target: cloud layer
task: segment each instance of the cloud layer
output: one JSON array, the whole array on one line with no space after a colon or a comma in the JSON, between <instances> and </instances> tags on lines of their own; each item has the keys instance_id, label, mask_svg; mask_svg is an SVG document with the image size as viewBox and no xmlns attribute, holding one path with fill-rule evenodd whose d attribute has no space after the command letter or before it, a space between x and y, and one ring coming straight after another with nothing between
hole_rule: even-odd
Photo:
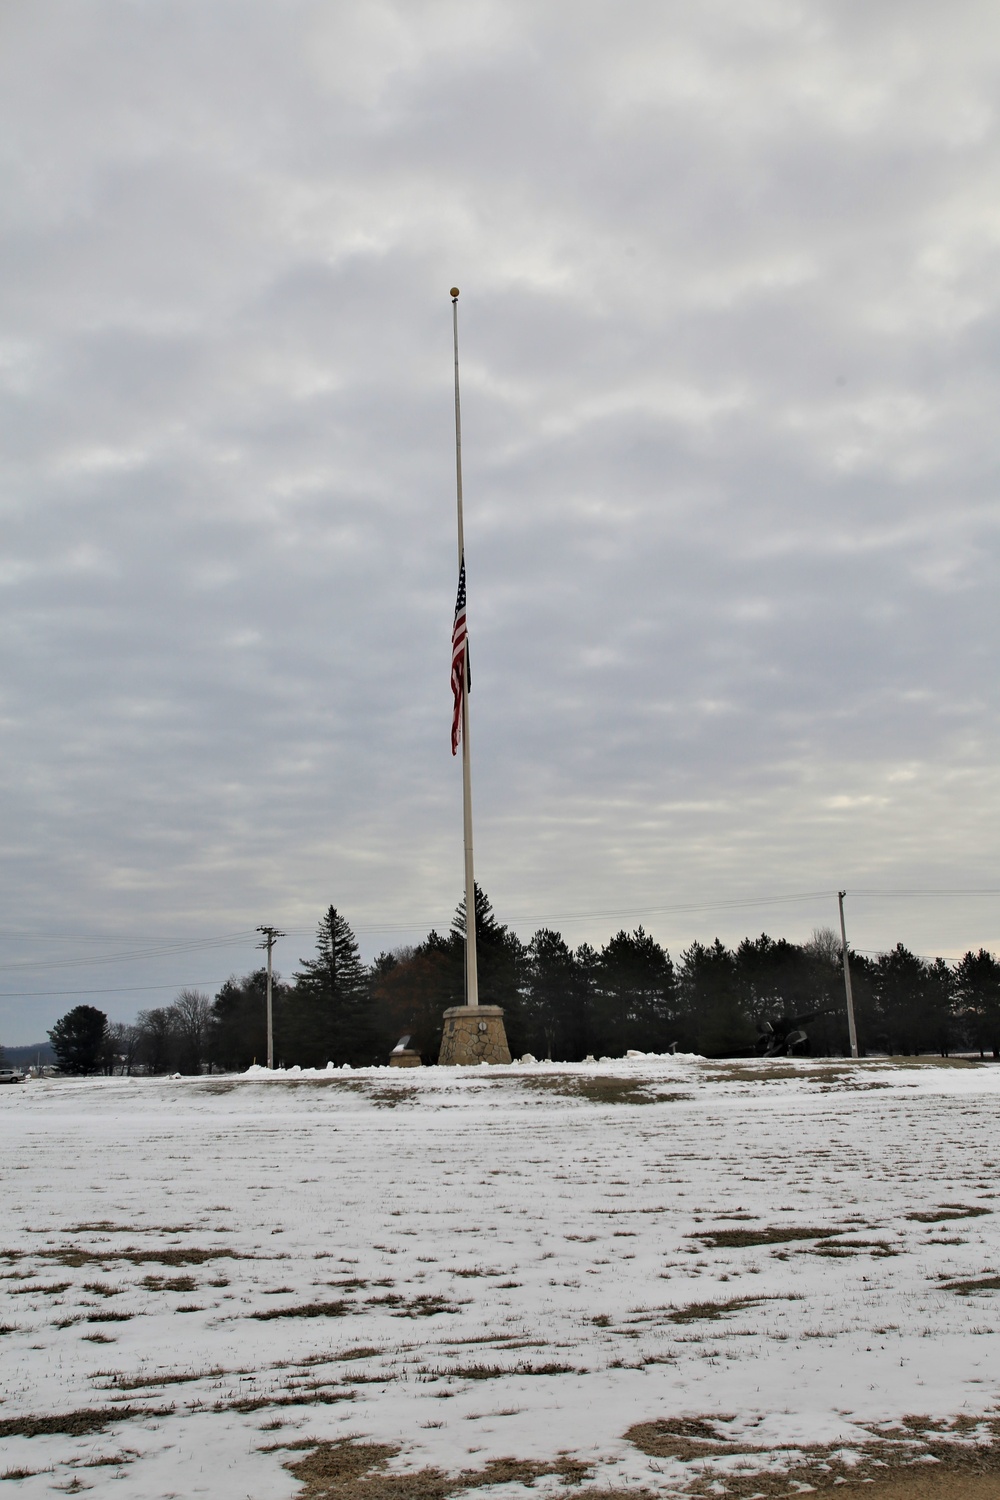
<instances>
[{"instance_id":1,"label":"cloud layer","mask_svg":"<svg viewBox=\"0 0 1000 1500\"><path fill-rule=\"evenodd\" d=\"M286 970L331 900L365 931L366 952L446 922L461 892L461 786L449 752L448 646L456 576L449 285L460 284L478 874L499 912L523 932L556 917L573 942L642 920L667 944L761 929L801 938L836 915L830 895L767 908L676 909L833 890L983 890L1000 887L996 605L1000 26L987 4L629 3L239 3L40 3L8 7L0 24L0 610L0 800L7 964L68 964L0 973L5 994L106 986L116 1015L170 996L141 986L216 980L256 962L249 933L262 920L290 928ZM856 898L850 911L859 947L905 940L921 953L1000 945L995 898ZM33 1040L72 999L0 1000L0 1040ZM239 933L232 949L86 968L73 959Z\"/></svg>"}]
</instances>

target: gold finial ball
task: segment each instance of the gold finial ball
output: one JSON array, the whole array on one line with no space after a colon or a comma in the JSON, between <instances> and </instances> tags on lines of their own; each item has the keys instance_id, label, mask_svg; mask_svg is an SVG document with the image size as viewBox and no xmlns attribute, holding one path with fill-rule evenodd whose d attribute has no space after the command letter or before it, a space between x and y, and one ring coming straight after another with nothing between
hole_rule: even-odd
<instances>
[{"instance_id":1,"label":"gold finial ball","mask_svg":"<svg viewBox=\"0 0 1000 1500\"><path fill-rule=\"evenodd\" d=\"M450 290L450 296L454 299L458 297L460 293L458 287L452 287Z\"/></svg>"}]
</instances>

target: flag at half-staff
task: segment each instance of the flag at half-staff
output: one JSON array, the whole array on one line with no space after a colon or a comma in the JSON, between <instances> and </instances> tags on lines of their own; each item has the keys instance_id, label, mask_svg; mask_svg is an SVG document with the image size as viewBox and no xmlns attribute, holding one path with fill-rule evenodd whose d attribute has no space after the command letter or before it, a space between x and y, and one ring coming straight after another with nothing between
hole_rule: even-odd
<instances>
[{"instance_id":1,"label":"flag at half-staff","mask_svg":"<svg viewBox=\"0 0 1000 1500\"><path fill-rule=\"evenodd\" d=\"M451 740L453 757L461 745L464 851L465 1004L446 1008L438 1063L442 1065L467 1065L510 1062L510 1054L504 1030L502 1007L489 1003L480 1007L476 938L476 889L474 871L469 698L471 682L468 636L464 531L458 329L458 287L451 287L454 354L457 530L459 573L452 636L451 678L453 701Z\"/></svg>"},{"instance_id":2,"label":"flag at half-staff","mask_svg":"<svg viewBox=\"0 0 1000 1500\"><path fill-rule=\"evenodd\" d=\"M464 697L469 687L467 618L466 613L466 574L463 554L461 562L452 637L452 652L451 681L454 703L451 736L452 755L456 755L461 737Z\"/></svg>"}]
</instances>

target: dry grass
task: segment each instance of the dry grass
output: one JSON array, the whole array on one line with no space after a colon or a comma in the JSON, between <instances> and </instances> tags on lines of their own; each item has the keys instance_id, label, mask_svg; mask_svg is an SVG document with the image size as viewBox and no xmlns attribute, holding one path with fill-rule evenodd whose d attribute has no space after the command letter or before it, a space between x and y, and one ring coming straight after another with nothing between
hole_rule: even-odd
<instances>
[{"instance_id":1,"label":"dry grass","mask_svg":"<svg viewBox=\"0 0 1000 1500\"><path fill-rule=\"evenodd\" d=\"M142 1279L141 1285L147 1290L185 1293L194 1291L198 1285L195 1278L189 1275L183 1275L174 1278L154 1275L148 1275Z\"/></svg>"},{"instance_id":2,"label":"dry grass","mask_svg":"<svg viewBox=\"0 0 1000 1500\"><path fill-rule=\"evenodd\" d=\"M511 1366L476 1364L467 1366L438 1369L432 1372L436 1377L470 1380L485 1380L518 1376L545 1376L571 1374L586 1374L588 1371L572 1366L551 1362L540 1365L532 1365L523 1360Z\"/></svg>"},{"instance_id":3,"label":"dry grass","mask_svg":"<svg viewBox=\"0 0 1000 1500\"><path fill-rule=\"evenodd\" d=\"M28 1254L35 1258L48 1260L69 1268L95 1266L105 1269L111 1262L124 1261L133 1265L158 1264L173 1266L198 1265L221 1258L240 1259L255 1259L259 1257L228 1248L180 1247L165 1247L161 1249L146 1250L133 1246L123 1248L85 1249L77 1246L54 1249L45 1249L28 1252L2 1252L6 1256Z\"/></svg>"},{"instance_id":4,"label":"dry grass","mask_svg":"<svg viewBox=\"0 0 1000 1500\"><path fill-rule=\"evenodd\" d=\"M766 1299L762 1297L745 1296L730 1299L726 1301L695 1303L669 1311L666 1315L668 1321L675 1324L683 1324L699 1321L713 1321L722 1319L726 1314L741 1311L749 1307L758 1305Z\"/></svg>"},{"instance_id":5,"label":"dry grass","mask_svg":"<svg viewBox=\"0 0 1000 1500\"><path fill-rule=\"evenodd\" d=\"M980 1068L983 1064L977 1060L958 1057L920 1056L916 1057L899 1055L895 1055L885 1059L872 1059L862 1060L869 1066L876 1066L888 1064L896 1068L930 1067L945 1068Z\"/></svg>"},{"instance_id":6,"label":"dry grass","mask_svg":"<svg viewBox=\"0 0 1000 1500\"><path fill-rule=\"evenodd\" d=\"M897 1248L884 1241L855 1240L851 1241L827 1240L812 1249L811 1254L836 1258L848 1257L857 1254L867 1254L877 1258L891 1257L901 1253Z\"/></svg>"},{"instance_id":7,"label":"dry grass","mask_svg":"<svg viewBox=\"0 0 1000 1500\"><path fill-rule=\"evenodd\" d=\"M699 1231L687 1237L703 1241L710 1248L744 1248L827 1238L843 1233L842 1229L786 1225L754 1228L718 1229Z\"/></svg>"},{"instance_id":8,"label":"dry grass","mask_svg":"<svg viewBox=\"0 0 1000 1500\"><path fill-rule=\"evenodd\" d=\"M642 1105L686 1100L692 1096L688 1093L672 1092L650 1092L649 1086L632 1079L601 1075L591 1076L550 1074L537 1077L518 1078L517 1083L535 1092L552 1093L565 1097L582 1099L590 1103Z\"/></svg>"},{"instance_id":9,"label":"dry grass","mask_svg":"<svg viewBox=\"0 0 1000 1500\"><path fill-rule=\"evenodd\" d=\"M145 1234L152 1233L170 1236L195 1232L195 1226L189 1224L172 1226L164 1225L146 1225L136 1224L122 1225L106 1220L78 1224L64 1229L60 1233L69 1234L92 1233Z\"/></svg>"},{"instance_id":10,"label":"dry grass","mask_svg":"<svg viewBox=\"0 0 1000 1500\"><path fill-rule=\"evenodd\" d=\"M440 1295L421 1294L401 1306L395 1308L392 1315L396 1317L406 1317L411 1318L436 1316L440 1314L449 1315L458 1314L464 1304L454 1303Z\"/></svg>"},{"instance_id":11,"label":"dry grass","mask_svg":"<svg viewBox=\"0 0 1000 1500\"><path fill-rule=\"evenodd\" d=\"M386 1085L379 1087L371 1087L368 1091L367 1096L370 1102L377 1108L394 1108L401 1104L411 1104L416 1100L418 1091L413 1086L397 1085Z\"/></svg>"},{"instance_id":12,"label":"dry grass","mask_svg":"<svg viewBox=\"0 0 1000 1500\"><path fill-rule=\"evenodd\" d=\"M113 1406L101 1408L88 1408L58 1415L30 1415L22 1417L0 1419L0 1438L20 1436L27 1437L54 1435L84 1436L105 1430L108 1426L141 1417L170 1415L174 1408Z\"/></svg>"},{"instance_id":13,"label":"dry grass","mask_svg":"<svg viewBox=\"0 0 1000 1500\"><path fill-rule=\"evenodd\" d=\"M349 1313L350 1305L344 1300L304 1304L289 1308L279 1308L248 1314L252 1318L259 1321L267 1321L286 1318L302 1318L343 1317Z\"/></svg>"},{"instance_id":14,"label":"dry grass","mask_svg":"<svg viewBox=\"0 0 1000 1500\"><path fill-rule=\"evenodd\" d=\"M763 1060L757 1061L747 1059L730 1063L716 1063L703 1070L702 1075L708 1082L761 1082L778 1081L793 1078L803 1079L812 1077L824 1080L847 1075L851 1070L843 1067L817 1068L811 1075L790 1065Z\"/></svg>"},{"instance_id":15,"label":"dry grass","mask_svg":"<svg viewBox=\"0 0 1000 1500\"><path fill-rule=\"evenodd\" d=\"M107 1378L109 1383L108 1388L112 1387L126 1391L177 1384L188 1383L223 1377L228 1374L242 1375L246 1371L227 1371L221 1367L212 1367L204 1370L192 1372L161 1372L151 1375L125 1376L119 1372L111 1371L102 1371L98 1374Z\"/></svg>"},{"instance_id":16,"label":"dry grass","mask_svg":"<svg viewBox=\"0 0 1000 1500\"><path fill-rule=\"evenodd\" d=\"M318 1388L307 1389L284 1395L264 1395L217 1402L211 1409L216 1412L234 1411L244 1415L266 1408L296 1406L315 1404L328 1405L355 1399L353 1390Z\"/></svg>"},{"instance_id":17,"label":"dry grass","mask_svg":"<svg viewBox=\"0 0 1000 1500\"><path fill-rule=\"evenodd\" d=\"M346 1440L317 1443L305 1440L273 1447L295 1449L309 1445L313 1450L285 1467L304 1485L301 1500L444 1500L448 1496L501 1484L519 1484L530 1488L541 1476L558 1475L564 1484L578 1486L591 1472L587 1465L564 1457L548 1463L510 1458L491 1459L483 1468L450 1475L436 1468L426 1468L413 1473L385 1473L386 1463L400 1451L387 1445ZM617 1500L640 1492L614 1491Z\"/></svg>"},{"instance_id":18,"label":"dry grass","mask_svg":"<svg viewBox=\"0 0 1000 1500\"><path fill-rule=\"evenodd\" d=\"M1000 1290L1000 1275L989 1275L973 1279L952 1281L942 1283L941 1289L953 1291L960 1295L965 1296Z\"/></svg>"},{"instance_id":19,"label":"dry grass","mask_svg":"<svg viewBox=\"0 0 1000 1500\"><path fill-rule=\"evenodd\" d=\"M741 1499L787 1495L808 1484L814 1491L835 1490L842 1497L861 1492L877 1500L884 1484L901 1500L939 1493L957 1499L966 1493L962 1484L990 1475L988 1486L974 1493L990 1500L1000 1492L995 1486L1000 1475L1000 1445L995 1442L1000 1424L995 1418L986 1422L993 1441L981 1443L969 1441L970 1418L949 1425L919 1418L908 1419L900 1429L876 1429L866 1442L831 1445L758 1445L730 1440L724 1429L732 1417L708 1417L635 1424L624 1436L650 1457L676 1459L689 1471L684 1487L686 1494L723 1494ZM742 1456L747 1459L745 1473L712 1461ZM856 1463L845 1463L838 1453L847 1445L857 1456ZM939 1489L935 1481L944 1477L947 1486Z\"/></svg>"},{"instance_id":20,"label":"dry grass","mask_svg":"<svg viewBox=\"0 0 1000 1500\"><path fill-rule=\"evenodd\" d=\"M911 1212L905 1216L910 1221L924 1223L933 1223L977 1217L989 1214L992 1210L976 1205L944 1204L933 1210Z\"/></svg>"},{"instance_id":21,"label":"dry grass","mask_svg":"<svg viewBox=\"0 0 1000 1500\"><path fill-rule=\"evenodd\" d=\"M9 1295L61 1295L72 1287L72 1283L68 1282L48 1284L34 1283L10 1289Z\"/></svg>"},{"instance_id":22,"label":"dry grass","mask_svg":"<svg viewBox=\"0 0 1000 1500\"><path fill-rule=\"evenodd\" d=\"M625 1434L625 1438L649 1456L685 1459L704 1457L707 1452L734 1451L733 1446L720 1437L716 1424L721 1418L711 1418L663 1420L633 1425Z\"/></svg>"},{"instance_id":23,"label":"dry grass","mask_svg":"<svg viewBox=\"0 0 1000 1500\"><path fill-rule=\"evenodd\" d=\"M90 1459L79 1461L75 1466L80 1468L119 1467L130 1463L140 1456L135 1450L123 1449L117 1453L103 1456L96 1456Z\"/></svg>"}]
</instances>

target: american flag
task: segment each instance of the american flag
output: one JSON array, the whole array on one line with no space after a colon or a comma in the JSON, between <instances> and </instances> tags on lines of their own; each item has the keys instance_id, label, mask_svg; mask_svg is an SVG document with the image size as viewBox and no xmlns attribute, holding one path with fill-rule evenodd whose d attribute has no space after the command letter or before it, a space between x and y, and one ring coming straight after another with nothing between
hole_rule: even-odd
<instances>
[{"instance_id":1,"label":"american flag","mask_svg":"<svg viewBox=\"0 0 1000 1500\"><path fill-rule=\"evenodd\" d=\"M463 554L461 561L452 639L452 653L451 682L454 700L454 708L451 734L452 754L456 755L461 735L462 709L467 676L466 574Z\"/></svg>"}]
</instances>

